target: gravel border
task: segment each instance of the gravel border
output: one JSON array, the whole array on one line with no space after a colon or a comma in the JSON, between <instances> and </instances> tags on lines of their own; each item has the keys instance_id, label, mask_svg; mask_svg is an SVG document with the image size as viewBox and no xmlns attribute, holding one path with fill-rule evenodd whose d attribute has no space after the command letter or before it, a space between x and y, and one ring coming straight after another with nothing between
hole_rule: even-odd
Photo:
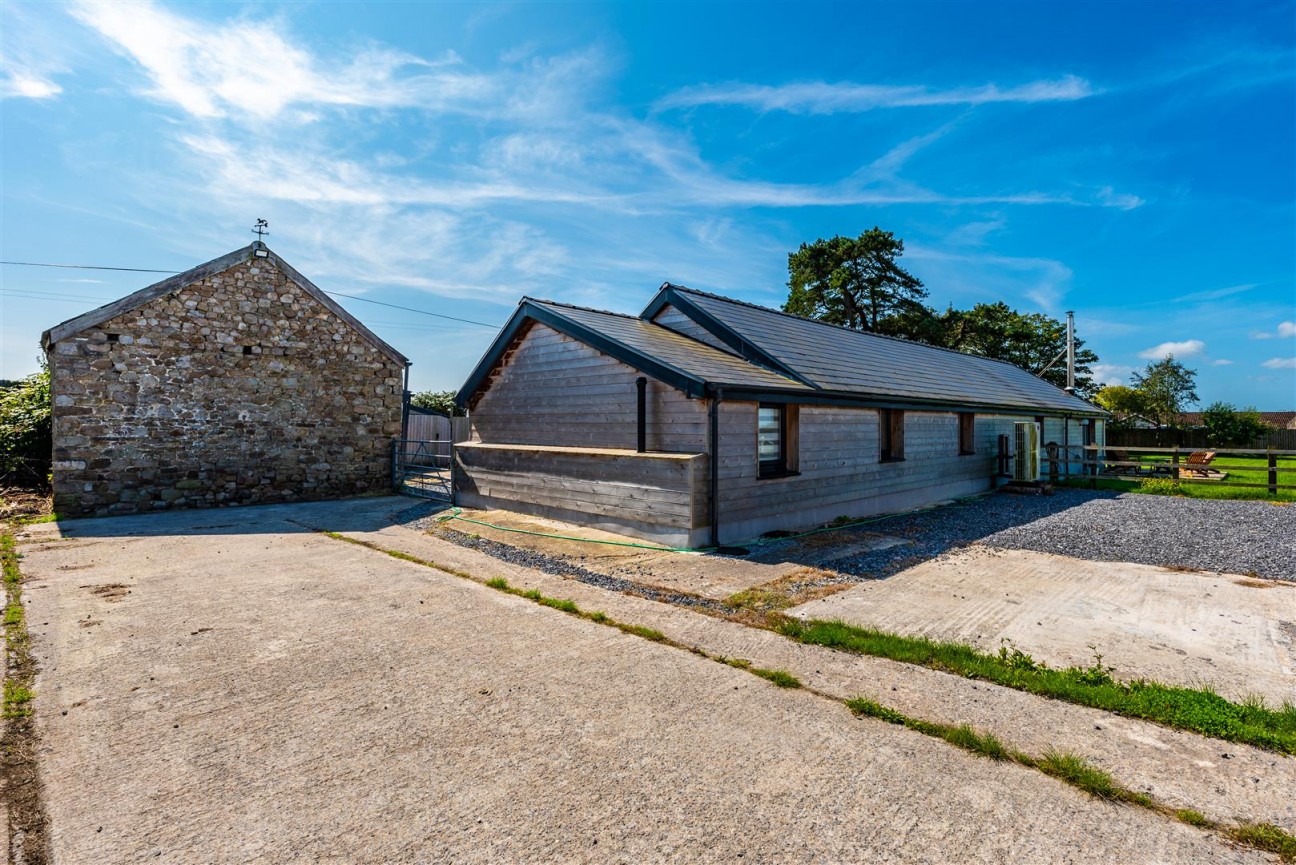
<instances>
[{"instance_id":1,"label":"gravel border","mask_svg":"<svg viewBox=\"0 0 1296 865\"><path fill-rule=\"evenodd\" d=\"M1001 548L1031 550L1089 560L1125 562L1198 569L1296 581L1296 507L1257 501L1205 500L1060 488L1048 496L992 494L946 506L894 516L841 532L843 543L874 533L905 538L908 544L827 561L822 566L842 572L844 581L882 578L911 565L977 542ZM763 562L787 555L795 540L764 543L751 558Z\"/></svg>"}]
</instances>

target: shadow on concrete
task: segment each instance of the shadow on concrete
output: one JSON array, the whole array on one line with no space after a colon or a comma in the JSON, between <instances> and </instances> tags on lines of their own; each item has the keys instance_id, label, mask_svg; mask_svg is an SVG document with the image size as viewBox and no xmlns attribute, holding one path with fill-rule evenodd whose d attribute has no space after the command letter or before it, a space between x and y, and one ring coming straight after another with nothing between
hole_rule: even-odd
<instances>
[{"instance_id":1,"label":"shadow on concrete","mask_svg":"<svg viewBox=\"0 0 1296 865\"><path fill-rule=\"evenodd\" d=\"M60 536L73 539L208 535L291 534L322 530L341 532L371 531L432 516L448 509L449 505L438 501L406 496L389 495L313 502L301 502L157 512L131 515L61 520L56 523L30 526L31 540L39 540L47 531L51 538Z\"/></svg>"}]
</instances>

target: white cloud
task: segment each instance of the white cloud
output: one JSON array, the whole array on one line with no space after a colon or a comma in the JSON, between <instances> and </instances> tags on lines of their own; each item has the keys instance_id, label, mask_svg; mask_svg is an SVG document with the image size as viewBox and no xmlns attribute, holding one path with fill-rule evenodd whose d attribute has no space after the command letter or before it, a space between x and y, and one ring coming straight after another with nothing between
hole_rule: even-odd
<instances>
[{"instance_id":1,"label":"white cloud","mask_svg":"<svg viewBox=\"0 0 1296 865\"><path fill-rule=\"evenodd\" d=\"M267 120L283 114L289 106L325 106L387 108L405 106L451 108L459 104L499 96L482 77L461 70L453 55L435 63L388 48L370 48L356 52L347 62L321 62L290 40L273 21L247 20L215 25L179 16L147 0L109 3L79 2L71 13L141 65L153 82L148 95L177 105L190 114L202 118L234 117ZM314 115L303 113L297 119L314 119Z\"/></svg>"},{"instance_id":2,"label":"white cloud","mask_svg":"<svg viewBox=\"0 0 1296 865\"><path fill-rule=\"evenodd\" d=\"M1005 88L992 83L975 87L960 87L941 90L919 85L896 86L846 82L834 83L819 81L792 83L777 86L743 83L698 86L681 89L659 100L655 107L659 110L710 105L741 106L760 111L783 111L800 114L829 114L841 112L858 112L886 108L950 105L974 106L991 103L1026 103L1072 101L1092 96L1096 90L1086 81L1072 74L1053 80L1040 80Z\"/></svg>"},{"instance_id":3,"label":"white cloud","mask_svg":"<svg viewBox=\"0 0 1296 865\"><path fill-rule=\"evenodd\" d=\"M1125 193L1116 193L1111 186L1103 186L1096 192L1095 199L1101 206L1125 210L1133 210L1143 205L1145 200L1136 195Z\"/></svg>"},{"instance_id":4,"label":"white cloud","mask_svg":"<svg viewBox=\"0 0 1296 865\"><path fill-rule=\"evenodd\" d=\"M1278 324L1277 332L1279 337L1296 337L1296 322L1289 321L1285 321Z\"/></svg>"},{"instance_id":5,"label":"white cloud","mask_svg":"<svg viewBox=\"0 0 1296 865\"><path fill-rule=\"evenodd\" d=\"M1271 369L1296 369L1296 358L1273 358L1263 362L1261 366Z\"/></svg>"},{"instance_id":6,"label":"white cloud","mask_svg":"<svg viewBox=\"0 0 1296 865\"><path fill-rule=\"evenodd\" d=\"M1199 355L1205 350L1205 343L1200 340L1192 339L1178 342L1165 342L1140 352L1138 356L1145 359L1154 360L1160 360L1172 355L1181 358Z\"/></svg>"},{"instance_id":7,"label":"white cloud","mask_svg":"<svg viewBox=\"0 0 1296 865\"><path fill-rule=\"evenodd\" d=\"M1135 370L1135 367L1115 364L1096 363L1091 366L1093 380L1102 385L1126 385Z\"/></svg>"},{"instance_id":8,"label":"white cloud","mask_svg":"<svg viewBox=\"0 0 1296 865\"><path fill-rule=\"evenodd\" d=\"M5 63L8 67L0 77L0 98L26 98L40 100L54 97L62 93L62 88L51 80L32 71L14 67L9 63Z\"/></svg>"},{"instance_id":9,"label":"white cloud","mask_svg":"<svg viewBox=\"0 0 1296 865\"><path fill-rule=\"evenodd\" d=\"M1218 359L1213 361L1212 362L1212 366L1224 366L1233 365L1234 361L1227 359Z\"/></svg>"},{"instance_id":10,"label":"white cloud","mask_svg":"<svg viewBox=\"0 0 1296 865\"><path fill-rule=\"evenodd\" d=\"M1252 331L1249 335L1250 338L1254 340L1265 340L1273 338L1273 334L1265 331Z\"/></svg>"}]
</instances>

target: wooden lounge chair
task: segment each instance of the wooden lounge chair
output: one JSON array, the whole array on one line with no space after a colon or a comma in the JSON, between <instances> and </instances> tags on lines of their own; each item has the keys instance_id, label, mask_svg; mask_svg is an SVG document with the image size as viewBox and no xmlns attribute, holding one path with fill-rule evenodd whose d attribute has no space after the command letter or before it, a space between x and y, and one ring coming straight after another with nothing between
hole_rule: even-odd
<instances>
[{"instance_id":1,"label":"wooden lounge chair","mask_svg":"<svg viewBox=\"0 0 1296 865\"><path fill-rule=\"evenodd\" d=\"M1201 477L1210 477L1209 465L1216 457L1216 451L1199 451L1190 453L1181 469L1182 472Z\"/></svg>"},{"instance_id":2,"label":"wooden lounge chair","mask_svg":"<svg viewBox=\"0 0 1296 865\"><path fill-rule=\"evenodd\" d=\"M1127 451L1111 449L1105 449L1106 462L1101 473L1110 475L1137 474L1137 467L1120 465L1112 463L1130 462L1130 456Z\"/></svg>"}]
</instances>

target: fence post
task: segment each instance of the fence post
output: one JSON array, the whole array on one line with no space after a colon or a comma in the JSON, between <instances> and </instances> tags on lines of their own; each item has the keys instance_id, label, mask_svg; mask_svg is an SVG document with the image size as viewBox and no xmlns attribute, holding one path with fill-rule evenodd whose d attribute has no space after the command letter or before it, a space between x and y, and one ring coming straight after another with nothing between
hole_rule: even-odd
<instances>
[{"instance_id":1,"label":"fence post","mask_svg":"<svg viewBox=\"0 0 1296 865\"><path fill-rule=\"evenodd\" d=\"M1268 448L1268 490L1271 495L1277 495L1277 458L1271 444Z\"/></svg>"},{"instance_id":2,"label":"fence post","mask_svg":"<svg viewBox=\"0 0 1296 865\"><path fill-rule=\"evenodd\" d=\"M399 456L400 438L393 438L391 443L392 445L391 468L391 483L393 492L399 492L401 487L399 479Z\"/></svg>"},{"instance_id":3,"label":"fence post","mask_svg":"<svg viewBox=\"0 0 1296 865\"><path fill-rule=\"evenodd\" d=\"M1177 443L1173 449L1172 461L1173 469L1173 478L1177 483L1180 478L1180 472L1179 465L1180 461L1179 450L1179 446Z\"/></svg>"}]
</instances>

